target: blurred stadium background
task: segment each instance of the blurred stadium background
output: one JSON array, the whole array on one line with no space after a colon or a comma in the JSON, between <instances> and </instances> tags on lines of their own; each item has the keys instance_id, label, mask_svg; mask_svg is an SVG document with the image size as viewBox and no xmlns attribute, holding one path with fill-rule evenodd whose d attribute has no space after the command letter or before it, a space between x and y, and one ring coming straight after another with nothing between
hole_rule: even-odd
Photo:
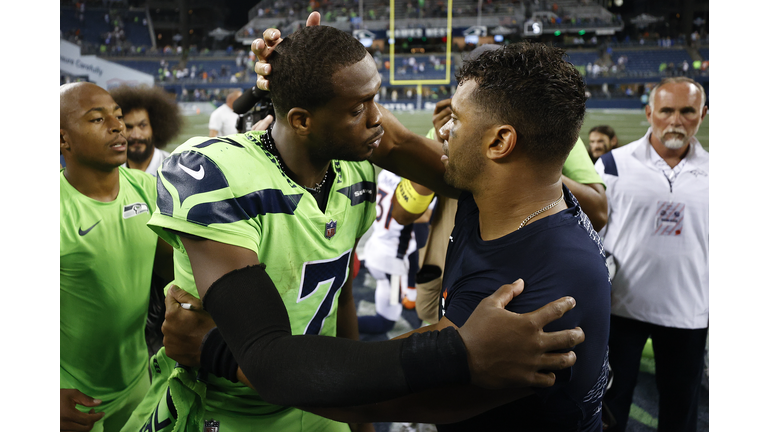
<instances>
[{"instance_id":1,"label":"blurred stadium background","mask_svg":"<svg viewBox=\"0 0 768 432\"><path fill-rule=\"evenodd\" d=\"M587 105L589 112L581 138L585 141L590 126L607 123L617 131L621 145L638 138L648 128L641 111L651 86L664 76L687 75L700 82L709 92L709 3L705 0L674 0L662 2L647 0L332 0L226 0L214 2L203 0L60 0L61 83L88 80L108 89L123 83L159 85L175 95L189 118L182 138L207 133L199 123L222 102L230 90L251 88L255 83L250 43L267 28L276 27L286 36L302 26L309 10L319 10L324 23L351 32L368 47L382 74L382 87L377 100L392 111L410 113L402 118L417 132L429 127L429 115L419 116L418 111L431 112L436 102L450 96L457 86L453 73L464 55L477 46L488 43L506 44L528 39L565 48L570 60L584 75L590 96ZM697 136L708 147L708 117ZM390 32L390 14L394 19Z\"/></svg>"},{"instance_id":2,"label":"blurred stadium background","mask_svg":"<svg viewBox=\"0 0 768 432\"><path fill-rule=\"evenodd\" d=\"M246 90L256 84L249 44L267 28L278 27L284 36L300 28L311 10L321 11L323 24L349 31L367 46L376 61L382 77L382 87L377 99L413 131L424 135L431 126L432 109L437 101L450 97L457 85L453 76L464 55L476 47L488 43L506 44L528 39L565 48L571 62L582 72L589 92L587 116L580 135L586 144L590 127L606 123L616 130L621 146L639 138L649 128L643 110L651 86L665 76L685 75L697 80L709 93L709 2L705 0L395 0L122 0L60 0L60 83L88 80L108 89L125 83L158 85L175 95L187 118L182 134L169 147L169 151L193 136L208 135L208 117L232 89ZM651 356L644 360L628 431L656 431L658 411ZM709 394L707 381L700 404L698 430L709 430ZM697 137L708 150L710 116L705 117ZM401 426L376 423L376 432L395 431Z\"/></svg>"},{"instance_id":3,"label":"blurred stadium background","mask_svg":"<svg viewBox=\"0 0 768 432\"><path fill-rule=\"evenodd\" d=\"M626 110L590 109L587 113L580 135L585 144L588 143L588 132L595 125L611 125L617 132L620 145L626 144L638 138L646 132L649 126L643 111L637 110ZM393 111L399 120L409 129L424 136L432 126L432 111ZM165 150L169 151L192 136L207 136L209 114L191 114L185 117L185 126L183 131L176 140L179 144L171 144ZM702 123L697 136L704 148L708 150L709 132L709 118L707 115Z\"/></svg>"}]
</instances>

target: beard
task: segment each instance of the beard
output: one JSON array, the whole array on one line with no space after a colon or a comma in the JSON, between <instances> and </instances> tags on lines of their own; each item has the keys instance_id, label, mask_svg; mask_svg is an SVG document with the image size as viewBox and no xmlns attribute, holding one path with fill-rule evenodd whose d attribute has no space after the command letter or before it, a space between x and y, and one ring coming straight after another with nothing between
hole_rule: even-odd
<instances>
[{"instance_id":1,"label":"beard","mask_svg":"<svg viewBox=\"0 0 768 432\"><path fill-rule=\"evenodd\" d=\"M151 139L137 139L133 140L128 140L127 157L130 161L138 163L143 162L150 158L153 153L153 145ZM137 150L132 148L132 144L144 144L145 146L144 150Z\"/></svg>"},{"instance_id":2,"label":"beard","mask_svg":"<svg viewBox=\"0 0 768 432\"><path fill-rule=\"evenodd\" d=\"M673 150L677 150L681 148L685 145L685 141L681 139L677 138L673 138L675 139L670 139L662 142L666 148Z\"/></svg>"},{"instance_id":3,"label":"beard","mask_svg":"<svg viewBox=\"0 0 768 432\"><path fill-rule=\"evenodd\" d=\"M669 140L663 141L665 147L671 150L677 150L682 149L686 142L680 139L676 138Z\"/></svg>"},{"instance_id":4,"label":"beard","mask_svg":"<svg viewBox=\"0 0 768 432\"><path fill-rule=\"evenodd\" d=\"M663 145L667 148L671 150L676 150L680 149L685 146L688 140L687 135L685 130L676 128L672 128L672 129L664 131L662 135L660 140ZM672 133L682 135L683 139L676 136L668 139L664 139L666 135Z\"/></svg>"},{"instance_id":5,"label":"beard","mask_svg":"<svg viewBox=\"0 0 768 432\"><path fill-rule=\"evenodd\" d=\"M447 184L461 190L471 191L476 179L484 169L482 156L478 144L477 148L463 149L453 152L453 155L449 155L446 148L445 152L449 157L448 161L445 167L444 179ZM447 147L447 142L444 146Z\"/></svg>"}]
</instances>

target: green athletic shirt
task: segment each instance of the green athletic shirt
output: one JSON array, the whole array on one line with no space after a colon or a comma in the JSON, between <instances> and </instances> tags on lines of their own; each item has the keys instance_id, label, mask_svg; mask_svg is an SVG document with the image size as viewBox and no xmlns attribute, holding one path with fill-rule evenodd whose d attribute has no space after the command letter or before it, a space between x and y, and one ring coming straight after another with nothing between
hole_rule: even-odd
<instances>
[{"instance_id":1,"label":"green athletic shirt","mask_svg":"<svg viewBox=\"0 0 768 432\"><path fill-rule=\"evenodd\" d=\"M584 144L580 137L571 151L564 164L562 172L563 175L581 184L590 184L597 183L602 184L605 188L605 184L595 169ZM433 128L425 135L431 139L436 139L435 129Z\"/></svg>"},{"instance_id":2,"label":"green athletic shirt","mask_svg":"<svg viewBox=\"0 0 768 432\"><path fill-rule=\"evenodd\" d=\"M261 146L263 131L254 131L225 137L195 137L180 146L163 163L158 175L158 204L148 225L175 248L174 258L175 284L199 298L188 257L178 236L165 228L252 250L256 252L283 299L289 315L293 334L336 335L336 318L340 288L346 280L355 242L368 230L376 216L375 204L376 188L373 166L368 162L331 161L335 176L325 212L321 212L311 194L288 178L280 168L276 158ZM265 403L251 388L209 375L206 403L209 411L258 415L271 414L286 408Z\"/></svg>"},{"instance_id":3,"label":"green athletic shirt","mask_svg":"<svg viewBox=\"0 0 768 432\"><path fill-rule=\"evenodd\" d=\"M604 182L597 172L584 144L580 137L571 151L564 164L562 172L563 175L581 184L601 184L605 187L606 186Z\"/></svg>"},{"instance_id":4,"label":"green athletic shirt","mask_svg":"<svg viewBox=\"0 0 768 432\"><path fill-rule=\"evenodd\" d=\"M155 207L156 195L155 178L141 171L119 167L119 194L113 202L100 202L81 194L66 180L62 169L60 178L60 388L75 388L87 395L107 402L117 398L137 384L147 374L148 354L144 332L148 307L150 283L158 236L146 226Z\"/></svg>"}]
</instances>

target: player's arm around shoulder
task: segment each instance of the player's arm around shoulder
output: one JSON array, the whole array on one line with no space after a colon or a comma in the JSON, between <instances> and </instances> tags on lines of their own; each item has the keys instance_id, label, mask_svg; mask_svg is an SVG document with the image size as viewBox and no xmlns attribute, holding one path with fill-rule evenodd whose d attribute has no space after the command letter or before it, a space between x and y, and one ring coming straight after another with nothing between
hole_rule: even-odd
<instances>
[{"instance_id":1,"label":"player's arm around shoulder","mask_svg":"<svg viewBox=\"0 0 768 432\"><path fill-rule=\"evenodd\" d=\"M486 411L534 393L530 388L488 389L470 384L466 385L445 387L421 392L380 403L343 408L301 408L307 411L339 421L352 422L400 421L444 424L465 420L478 415ZM440 330L450 327L458 328L449 319L443 317L435 324L422 327L394 338L399 339L406 338L414 334Z\"/></svg>"},{"instance_id":2,"label":"player's arm around shoulder","mask_svg":"<svg viewBox=\"0 0 768 432\"><path fill-rule=\"evenodd\" d=\"M552 353L550 349L541 349L559 338L570 339L577 334L570 330L557 334L543 332L544 324L560 317L575 306L573 299L565 297L526 314L511 313L498 307L505 305L523 291L524 284L521 279L512 284L505 285L477 305L476 312L472 314L463 327L469 328L467 324L475 325L479 322L493 322L496 326L483 326L493 331L486 331L481 334L461 334L468 349L468 362L475 366L489 367L485 362L490 358L472 356L472 345L485 338L492 339L497 332L505 332L509 337L508 341L517 348L514 355L506 356L503 364L496 363L490 367L516 371L521 377L525 376L529 383L554 383L554 374L539 371L559 369L573 364L576 355L571 352L567 355ZM500 389L489 385L479 377L473 377L473 384L433 389L380 403L346 408L313 408L308 410L317 414L340 421L413 421L425 423L450 423L465 420L491 409L533 394L533 390L528 387ZM418 329L397 338L404 338L413 334L439 330L457 326L444 316L438 323ZM579 339L572 339L568 343L572 346L583 341L583 333ZM553 367L543 365L549 362Z\"/></svg>"}]
</instances>

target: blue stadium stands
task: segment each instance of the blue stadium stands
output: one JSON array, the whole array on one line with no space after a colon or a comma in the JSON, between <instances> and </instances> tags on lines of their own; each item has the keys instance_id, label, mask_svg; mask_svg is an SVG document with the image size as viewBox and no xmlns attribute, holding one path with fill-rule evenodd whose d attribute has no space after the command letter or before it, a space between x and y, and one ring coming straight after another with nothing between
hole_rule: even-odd
<instances>
[{"instance_id":1,"label":"blue stadium stands","mask_svg":"<svg viewBox=\"0 0 768 432\"><path fill-rule=\"evenodd\" d=\"M568 59L573 65L578 66L584 66L591 63L593 64L599 59L600 55L597 50L588 51L576 50L567 51Z\"/></svg>"},{"instance_id":2,"label":"blue stadium stands","mask_svg":"<svg viewBox=\"0 0 768 432\"><path fill-rule=\"evenodd\" d=\"M683 47L677 48L672 48L645 50L614 50L611 56L614 63L618 62L619 57L626 55L629 60L627 64L627 71L638 72L642 74L647 73L659 73L659 67L662 62L667 63L681 64L683 61L687 61L689 65L694 61Z\"/></svg>"},{"instance_id":3,"label":"blue stadium stands","mask_svg":"<svg viewBox=\"0 0 768 432\"><path fill-rule=\"evenodd\" d=\"M104 11L98 10L86 10L82 21L79 20L80 13L71 8L66 8L62 7L60 13L60 30L65 35L69 32L75 32L79 30L79 36L82 41L99 45L102 41L102 35L112 31L113 27L104 20Z\"/></svg>"},{"instance_id":4,"label":"blue stadium stands","mask_svg":"<svg viewBox=\"0 0 768 432\"><path fill-rule=\"evenodd\" d=\"M65 38L69 39L76 35L84 46L99 47L103 45L110 47L118 45L123 49L123 44L118 42L126 42L126 46L142 47L147 48L152 46L152 40L146 22L147 17L144 11L124 9L89 8L84 11L81 21L79 11L75 11L72 6L61 6L60 11L60 31ZM115 30L118 26L122 31L122 35L117 38Z\"/></svg>"}]
</instances>

